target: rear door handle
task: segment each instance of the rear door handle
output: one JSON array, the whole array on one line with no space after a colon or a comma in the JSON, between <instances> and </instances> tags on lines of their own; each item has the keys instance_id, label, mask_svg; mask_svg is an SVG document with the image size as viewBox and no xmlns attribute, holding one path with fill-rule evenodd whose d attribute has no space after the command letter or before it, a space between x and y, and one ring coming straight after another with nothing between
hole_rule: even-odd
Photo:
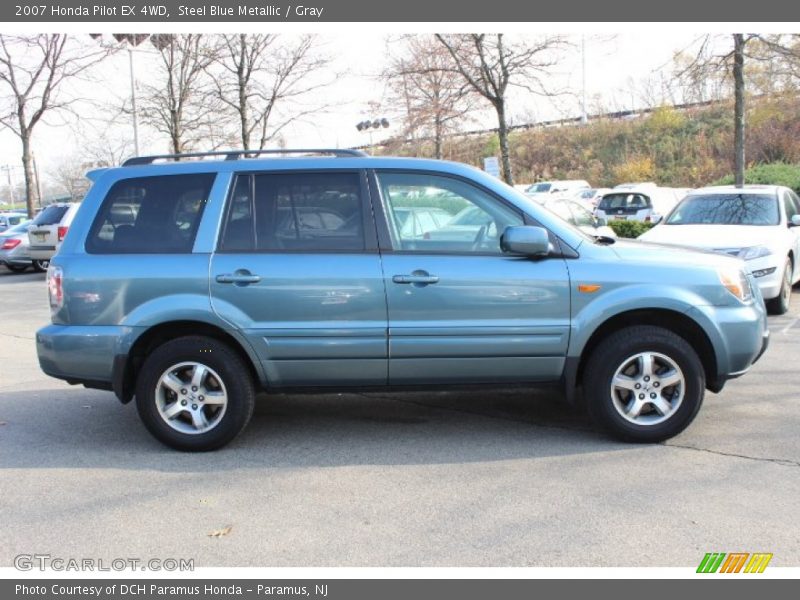
<instances>
[{"instance_id":1,"label":"rear door handle","mask_svg":"<svg viewBox=\"0 0 800 600\"><path fill-rule=\"evenodd\" d=\"M231 274L221 274L216 276L216 281L219 283L229 283L241 286L247 285L260 282L261 277L251 273L245 269L241 269Z\"/></svg>"},{"instance_id":2,"label":"rear door handle","mask_svg":"<svg viewBox=\"0 0 800 600\"><path fill-rule=\"evenodd\" d=\"M432 275L425 271L417 270L408 275L405 274L401 275L395 275L392 277L392 281L397 284L413 284L421 286L438 283L440 277Z\"/></svg>"}]
</instances>

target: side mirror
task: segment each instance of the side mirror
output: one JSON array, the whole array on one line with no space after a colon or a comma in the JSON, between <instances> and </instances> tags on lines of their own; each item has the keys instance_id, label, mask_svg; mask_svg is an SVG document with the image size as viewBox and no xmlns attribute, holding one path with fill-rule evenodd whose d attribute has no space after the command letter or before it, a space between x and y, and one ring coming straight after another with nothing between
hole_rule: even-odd
<instances>
[{"instance_id":1,"label":"side mirror","mask_svg":"<svg viewBox=\"0 0 800 600\"><path fill-rule=\"evenodd\" d=\"M540 257L548 255L552 249L549 239L549 235L546 229L536 226L511 226L506 228L500 239L500 247L503 252L511 254L515 254L533 257Z\"/></svg>"},{"instance_id":2,"label":"side mirror","mask_svg":"<svg viewBox=\"0 0 800 600\"><path fill-rule=\"evenodd\" d=\"M793 215L790 221L789 226L791 227L795 226L796 227L800 226L800 214L796 214L794 215Z\"/></svg>"}]
</instances>

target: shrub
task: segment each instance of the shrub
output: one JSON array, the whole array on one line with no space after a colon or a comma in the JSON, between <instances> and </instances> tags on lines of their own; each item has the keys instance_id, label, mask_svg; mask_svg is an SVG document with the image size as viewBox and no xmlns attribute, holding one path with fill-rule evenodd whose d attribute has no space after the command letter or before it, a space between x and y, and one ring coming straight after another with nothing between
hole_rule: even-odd
<instances>
[{"instance_id":1,"label":"shrub","mask_svg":"<svg viewBox=\"0 0 800 600\"><path fill-rule=\"evenodd\" d=\"M621 238L636 238L651 228L652 224L637 221L623 220L611 220L607 222L610 228Z\"/></svg>"},{"instance_id":2,"label":"shrub","mask_svg":"<svg viewBox=\"0 0 800 600\"><path fill-rule=\"evenodd\" d=\"M756 165L745 170L745 183L754 184L781 185L793 189L796 193L800 193L800 165L793 165L780 162ZM717 180L713 185L726 185L734 183L734 176L731 174Z\"/></svg>"},{"instance_id":3,"label":"shrub","mask_svg":"<svg viewBox=\"0 0 800 600\"><path fill-rule=\"evenodd\" d=\"M656 174L655 166L652 160L648 157L636 157L617 165L612 169L615 177L618 182L627 182L648 181L654 179Z\"/></svg>"}]
</instances>

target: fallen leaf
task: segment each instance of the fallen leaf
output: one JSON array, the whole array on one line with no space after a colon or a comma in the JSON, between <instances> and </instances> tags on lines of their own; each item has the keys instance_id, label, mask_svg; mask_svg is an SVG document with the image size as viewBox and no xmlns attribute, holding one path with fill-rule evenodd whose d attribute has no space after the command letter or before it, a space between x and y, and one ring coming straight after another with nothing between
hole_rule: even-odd
<instances>
[{"instance_id":1,"label":"fallen leaf","mask_svg":"<svg viewBox=\"0 0 800 600\"><path fill-rule=\"evenodd\" d=\"M207 535L210 537L222 537L228 535L232 529L232 524L221 529L213 531Z\"/></svg>"}]
</instances>

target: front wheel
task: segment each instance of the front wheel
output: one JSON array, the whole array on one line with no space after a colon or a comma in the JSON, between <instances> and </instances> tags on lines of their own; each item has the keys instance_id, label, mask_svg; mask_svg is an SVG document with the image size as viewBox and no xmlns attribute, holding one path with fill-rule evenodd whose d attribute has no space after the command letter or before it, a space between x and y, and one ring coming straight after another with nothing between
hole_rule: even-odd
<instances>
[{"instance_id":1,"label":"front wheel","mask_svg":"<svg viewBox=\"0 0 800 600\"><path fill-rule=\"evenodd\" d=\"M40 272L46 272L49 266L50 260L41 260L37 259L32 261L33 267L35 271Z\"/></svg>"},{"instance_id":2,"label":"front wheel","mask_svg":"<svg viewBox=\"0 0 800 600\"><path fill-rule=\"evenodd\" d=\"M136 389L136 403L139 414L147 429L161 442L176 449L187 451L206 451L222 447L238 435L248 423L253 413L255 392L251 374L243 360L225 344L215 339L202 336L188 336L166 342L149 355L139 372Z\"/></svg>"},{"instance_id":3,"label":"front wheel","mask_svg":"<svg viewBox=\"0 0 800 600\"><path fill-rule=\"evenodd\" d=\"M589 411L595 422L616 437L625 441L645 443L654 443L673 437L685 429L694 419L702 404L705 386L705 376L702 364L694 349L681 337L666 329L654 326L632 326L618 331L601 342L592 353L585 368L584 389Z\"/></svg>"},{"instance_id":4,"label":"front wheel","mask_svg":"<svg viewBox=\"0 0 800 600\"><path fill-rule=\"evenodd\" d=\"M770 314L779 315L785 314L789 310L792 291L792 271L793 267L791 259L787 257L784 267L781 287L778 296L765 302L767 309Z\"/></svg>"}]
</instances>

